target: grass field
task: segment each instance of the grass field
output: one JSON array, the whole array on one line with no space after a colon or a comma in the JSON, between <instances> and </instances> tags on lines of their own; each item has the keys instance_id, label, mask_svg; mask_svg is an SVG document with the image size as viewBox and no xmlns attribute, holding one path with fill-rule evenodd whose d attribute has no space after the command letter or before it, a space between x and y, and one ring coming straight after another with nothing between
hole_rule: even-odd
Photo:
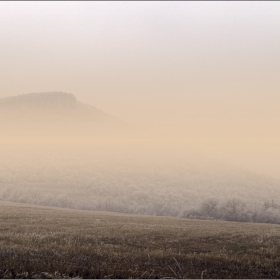
<instances>
[{"instance_id":1,"label":"grass field","mask_svg":"<svg viewBox=\"0 0 280 280\"><path fill-rule=\"evenodd\" d=\"M147 278L276 278L280 278L280 225L191 220L165 217L136 216L111 213L79 211L47 207L37 207L33 205L19 204L0 201L0 278Z\"/></svg>"}]
</instances>

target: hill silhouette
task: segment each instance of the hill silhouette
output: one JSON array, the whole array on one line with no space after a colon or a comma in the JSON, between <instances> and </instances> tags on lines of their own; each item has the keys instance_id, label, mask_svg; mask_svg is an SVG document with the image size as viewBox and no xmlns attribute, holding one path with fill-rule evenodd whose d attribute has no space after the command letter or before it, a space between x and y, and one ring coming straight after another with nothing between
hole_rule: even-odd
<instances>
[{"instance_id":1,"label":"hill silhouette","mask_svg":"<svg viewBox=\"0 0 280 280\"><path fill-rule=\"evenodd\" d=\"M113 117L92 106L87 105L77 101L75 96L71 93L57 92L45 92L43 93L32 93L9 97L4 98L0 99L0 108L1 112L6 114L8 113L12 116L18 115L23 118L29 115L36 114L53 114L62 115L67 113L73 115L77 117L82 115L100 120L103 119L109 119L113 120Z\"/></svg>"},{"instance_id":2,"label":"hill silhouette","mask_svg":"<svg viewBox=\"0 0 280 280\"><path fill-rule=\"evenodd\" d=\"M73 94L61 92L45 92L43 93L32 93L9 97L0 99L0 107L1 127L6 136L16 136L24 137L29 136L56 137L67 136L65 137L74 136L87 137L92 134L95 136L102 131L102 132L115 130L121 127L121 122L110 115L92 106L79 102Z\"/></svg>"}]
</instances>

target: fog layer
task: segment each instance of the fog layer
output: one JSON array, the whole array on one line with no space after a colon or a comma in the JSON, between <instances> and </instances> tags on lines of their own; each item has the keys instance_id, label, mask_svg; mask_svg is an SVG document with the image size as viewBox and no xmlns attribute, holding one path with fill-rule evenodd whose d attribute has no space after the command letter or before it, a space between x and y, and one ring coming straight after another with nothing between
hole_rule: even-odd
<instances>
[{"instance_id":1,"label":"fog layer","mask_svg":"<svg viewBox=\"0 0 280 280\"><path fill-rule=\"evenodd\" d=\"M49 2L0 2L1 63L0 70L1 77L0 96L4 97L33 92L60 91L74 93L80 102L92 105L113 115L133 126L141 127L154 134L157 142L172 142L175 146L192 147L231 163L279 178L280 155L279 146L279 87L280 59L279 54L280 42L278 34L280 29L279 2L162 2L120 2L112 3L90 2Z\"/></svg>"},{"instance_id":2,"label":"fog layer","mask_svg":"<svg viewBox=\"0 0 280 280\"><path fill-rule=\"evenodd\" d=\"M280 16L280 2L86 2L0 2L0 79L0 199L95 210L104 210L161 215L204 217L206 213L212 213L208 218L279 222L279 202L270 200L279 198L280 135L279 131L280 109L279 81L280 67Z\"/></svg>"},{"instance_id":3,"label":"fog layer","mask_svg":"<svg viewBox=\"0 0 280 280\"><path fill-rule=\"evenodd\" d=\"M0 199L28 203L92 210L101 210L140 214L188 217L218 218L243 221L280 222L280 202L276 199L279 193L280 181L271 177L259 174L220 160L202 151L199 146L187 141L162 141L152 133L118 120L94 107L80 103L73 94L58 92L49 92L45 93L35 93L0 99L2 137L0 150L1 154ZM226 216L220 215L227 212Z\"/></svg>"}]
</instances>

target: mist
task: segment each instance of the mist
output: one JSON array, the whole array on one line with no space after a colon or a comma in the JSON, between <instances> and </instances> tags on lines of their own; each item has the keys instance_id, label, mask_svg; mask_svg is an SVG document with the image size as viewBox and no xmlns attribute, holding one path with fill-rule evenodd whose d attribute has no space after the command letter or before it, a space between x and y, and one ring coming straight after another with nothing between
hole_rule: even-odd
<instances>
[{"instance_id":1,"label":"mist","mask_svg":"<svg viewBox=\"0 0 280 280\"><path fill-rule=\"evenodd\" d=\"M111 3L89 2L38 2L14 3L2 2L0 6L1 24L0 33L1 37L0 134L1 172L0 199L19 202L91 210L102 210L126 213L183 217L204 217L209 203L219 212L223 212L226 205L239 205L245 221L279 222L279 201L274 200L279 196L280 137L279 130L280 111L279 82L279 3L215 2L211 3L175 2L123 2ZM233 218L219 217L214 213L212 218L239 220L238 215Z\"/></svg>"}]
</instances>

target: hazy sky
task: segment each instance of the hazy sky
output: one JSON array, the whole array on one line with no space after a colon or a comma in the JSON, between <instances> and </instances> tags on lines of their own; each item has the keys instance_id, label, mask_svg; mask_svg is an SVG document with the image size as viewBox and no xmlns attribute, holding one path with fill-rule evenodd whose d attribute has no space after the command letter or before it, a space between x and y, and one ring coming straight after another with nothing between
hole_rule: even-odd
<instances>
[{"instance_id":1,"label":"hazy sky","mask_svg":"<svg viewBox=\"0 0 280 280\"><path fill-rule=\"evenodd\" d=\"M280 110L280 35L280 2L222 2L104 2L33 2L0 2L0 73L1 77L0 90L0 97L15 95L32 92L61 91L73 93L81 102L93 105L124 120L143 125L152 130L160 129L161 137L172 138L182 134L202 146L227 154L230 150L240 162L242 156L251 162L261 161L276 174L280 163L279 133Z\"/></svg>"}]
</instances>

